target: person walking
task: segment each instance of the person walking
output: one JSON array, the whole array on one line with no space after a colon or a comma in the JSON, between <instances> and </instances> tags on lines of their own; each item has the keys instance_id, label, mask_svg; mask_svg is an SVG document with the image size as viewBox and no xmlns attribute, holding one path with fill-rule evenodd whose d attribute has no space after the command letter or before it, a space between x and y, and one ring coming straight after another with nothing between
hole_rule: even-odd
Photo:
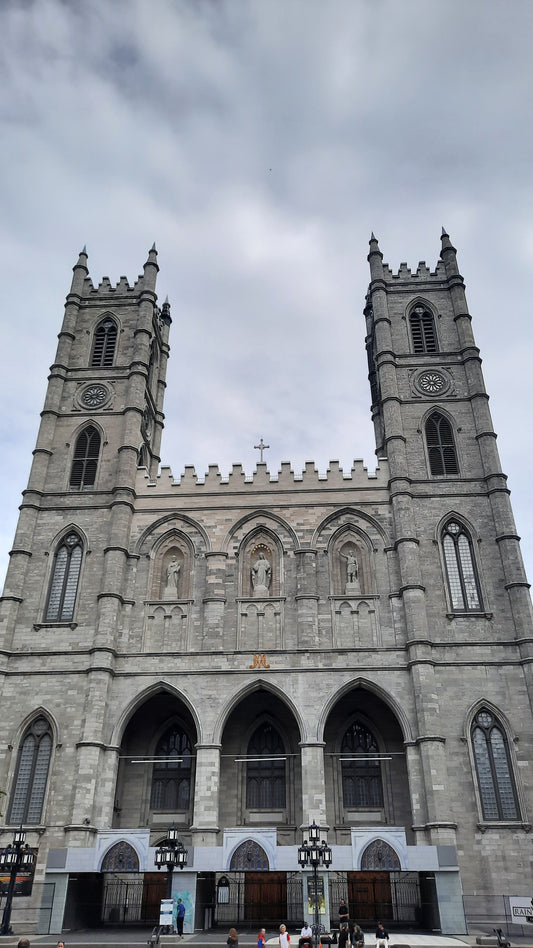
<instances>
[{"instance_id":1,"label":"person walking","mask_svg":"<svg viewBox=\"0 0 533 948\"><path fill-rule=\"evenodd\" d=\"M258 934L257 944L257 948L265 948L266 940L266 931L263 927Z\"/></svg>"},{"instance_id":2,"label":"person walking","mask_svg":"<svg viewBox=\"0 0 533 948\"><path fill-rule=\"evenodd\" d=\"M380 921L378 923L375 934L376 940L376 948L387 948L387 944L389 939L389 934Z\"/></svg>"}]
</instances>

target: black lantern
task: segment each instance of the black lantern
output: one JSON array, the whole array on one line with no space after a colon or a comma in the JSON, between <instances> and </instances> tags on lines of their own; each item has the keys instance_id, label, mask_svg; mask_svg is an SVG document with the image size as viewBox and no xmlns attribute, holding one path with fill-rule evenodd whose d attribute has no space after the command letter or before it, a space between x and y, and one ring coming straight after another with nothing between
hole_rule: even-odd
<instances>
[{"instance_id":1,"label":"black lantern","mask_svg":"<svg viewBox=\"0 0 533 948\"><path fill-rule=\"evenodd\" d=\"M0 852L0 871L9 872L10 876L0 931L0 935L6 935L10 933L10 923L13 897L17 874L21 868L27 871L33 866L35 856L33 851L25 844L26 834L21 828L14 832L13 843Z\"/></svg>"},{"instance_id":2,"label":"black lantern","mask_svg":"<svg viewBox=\"0 0 533 948\"><path fill-rule=\"evenodd\" d=\"M175 867L182 869L187 865L188 855L188 851L183 845L178 837L178 831L176 827L172 827L168 830L166 839L160 846L156 848L155 857L155 864L158 870L164 867L167 869L167 881L166 896L169 900L172 896L172 875Z\"/></svg>"},{"instance_id":3,"label":"black lantern","mask_svg":"<svg viewBox=\"0 0 533 948\"><path fill-rule=\"evenodd\" d=\"M325 841L320 842L320 829L314 820L309 827L308 832L310 843L306 838L298 850L298 862L302 869L311 866L313 871L314 905L314 916L313 935L315 947L318 945L319 937L319 913L318 890L318 866L323 865L326 869L331 865L332 857L332 851Z\"/></svg>"}]
</instances>

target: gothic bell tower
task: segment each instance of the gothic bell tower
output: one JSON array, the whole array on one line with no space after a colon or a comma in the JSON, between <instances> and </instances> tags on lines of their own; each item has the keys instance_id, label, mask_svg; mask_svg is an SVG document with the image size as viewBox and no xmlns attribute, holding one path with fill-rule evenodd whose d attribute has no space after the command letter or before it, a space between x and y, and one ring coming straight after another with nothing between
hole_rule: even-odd
<instances>
[{"instance_id":1,"label":"gothic bell tower","mask_svg":"<svg viewBox=\"0 0 533 948\"><path fill-rule=\"evenodd\" d=\"M102 592L92 598L93 611L86 607L95 635L112 640L114 617L105 614L118 608L113 597L123 597L124 569L134 506L137 467L144 466L152 476L157 472L164 417L163 405L171 319L168 300L159 309L156 296L157 252L153 245L140 276L132 286L123 276L115 286L106 277L95 287L88 273L85 247L75 264L54 363L51 367L29 481L25 492L6 581L4 604L10 603L9 629L20 610L29 609L27 591L32 590L33 607L27 618L30 623L61 623L73 619L68 581L74 556L82 562L76 574L76 583L82 570L93 574L94 586L102 585ZM98 602L96 629L94 602ZM86 581L83 589L90 590L92 584ZM62 556L66 565L61 571Z\"/></svg>"}]
</instances>

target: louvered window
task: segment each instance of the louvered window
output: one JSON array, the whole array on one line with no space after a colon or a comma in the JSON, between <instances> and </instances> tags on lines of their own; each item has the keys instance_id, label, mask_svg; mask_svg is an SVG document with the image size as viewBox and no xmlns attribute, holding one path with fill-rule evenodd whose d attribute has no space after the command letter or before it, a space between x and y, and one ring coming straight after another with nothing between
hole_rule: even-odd
<instances>
[{"instance_id":1,"label":"louvered window","mask_svg":"<svg viewBox=\"0 0 533 948\"><path fill-rule=\"evenodd\" d=\"M263 809L268 810L285 808L286 795L286 762L283 742L277 730L270 723L264 723L255 731L248 745L248 758L246 776L246 805L248 809Z\"/></svg>"},{"instance_id":2,"label":"louvered window","mask_svg":"<svg viewBox=\"0 0 533 948\"><path fill-rule=\"evenodd\" d=\"M38 824L41 820L43 806L51 755L52 743L51 727L47 721L42 715L33 722L24 736L20 750L10 807L8 822L19 824L25 823Z\"/></svg>"},{"instance_id":3,"label":"louvered window","mask_svg":"<svg viewBox=\"0 0 533 948\"><path fill-rule=\"evenodd\" d=\"M97 467L100 450L101 438L97 429L93 426L89 426L80 433L77 439L74 452L70 478L70 487L79 490L94 486L96 478Z\"/></svg>"},{"instance_id":4,"label":"louvered window","mask_svg":"<svg viewBox=\"0 0 533 948\"><path fill-rule=\"evenodd\" d=\"M154 756L160 759L154 763L152 775L151 808L155 810L171 811L188 809L190 801L192 766L192 750L190 741L188 736L180 726L172 726L158 742Z\"/></svg>"},{"instance_id":5,"label":"louvered window","mask_svg":"<svg viewBox=\"0 0 533 948\"><path fill-rule=\"evenodd\" d=\"M421 306L417 306L410 315L409 319L413 349L414 353L429 353L438 351L437 338L435 328L434 318L432 314Z\"/></svg>"},{"instance_id":6,"label":"louvered window","mask_svg":"<svg viewBox=\"0 0 533 948\"><path fill-rule=\"evenodd\" d=\"M56 552L45 617L46 621L68 622L73 618L79 579L83 551L82 542L77 533L71 532L64 539Z\"/></svg>"},{"instance_id":7,"label":"louvered window","mask_svg":"<svg viewBox=\"0 0 533 948\"><path fill-rule=\"evenodd\" d=\"M484 819L488 821L515 820L519 819L518 801L513 776L508 744L504 730L491 712L485 708L476 713L471 732L478 783Z\"/></svg>"},{"instance_id":8,"label":"louvered window","mask_svg":"<svg viewBox=\"0 0 533 948\"><path fill-rule=\"evenodd\" d=\"M425 429L430 469L432 475L458 475L457 456L451 426L447 418L437 412L433 412L426 423Z\"/></svg>"},{"instance_id":9,"label":"louvered window","mask_svg":"<svg viewBox=\"0 0 533 948\"><path fill-rule=\"evenodd\" d=\"M115 352L117 339L117 326L113 320L107 318L98 325L94 335L93 348L91 359L91 367L106 367L114 365Z\"/></svg>"},{"instance_id":10,"label":"louvered window","mask_svg":"<svg viewBox=\"0 0 533 948\"><path fill-rule=\"evenodd\" d=\"M360 722L354 722L345 733L341 745L341 759L343 798L344 808L377 808L383 806L383 792L380 761L377 757L379 751L375 736Z\"/></svg>"},{"instance_id":11,"label":"louvered window","mask_svg":"<svg viewBox=\"0 0 533 948\"><path fill-rule=\"evenodd\" d=\"M447 575L449 592L453 609L460 611L478 611L482 608L478 582L474 564L471 539L464 527L456 521L450 521L443 532L443 546Z\"/></svg>"}]
</instances>

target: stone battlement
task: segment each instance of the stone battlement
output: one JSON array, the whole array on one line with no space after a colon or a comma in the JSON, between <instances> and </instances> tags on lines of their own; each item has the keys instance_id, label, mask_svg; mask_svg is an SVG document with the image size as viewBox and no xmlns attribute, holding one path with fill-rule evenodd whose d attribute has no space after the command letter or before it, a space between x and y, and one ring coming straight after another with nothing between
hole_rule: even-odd
<instances>
[{"instance_id":1,"label":"stone battlement","mask_svg":"<svg viewBox=\"0 0 533 948\"><path fill-rule=\"evenodd\" d=\"M151 491L161 490L165 493L169 490L193 491L202 490L207 492L216 491L231 492L273 488L278 489L305 490L323 488L367 487L370 480L373 486L387 486L389 477L388 460L381 457L374 472L369 472L362 459L356 459L349 472L344 472L338 461L330 461L326 474L321 474L313 461L306 462L304 470L299 475L294 472L290 462L282 462L277 476L270 473L265 462L257 464L255 471L250 476L244 472L242 464L234 464L229 474L224 477L216 464L210 465L203 478L199 477L193 465L186 465L184 471L179 480L175 480L171 468L163 464L156 480L151 480L145 468L139 470L138 477L144 480L144 487Z\"/></svg>"},{"instance_id":2,"label":"stone battlement","mask_svg":"<svg viewBox=\"0 0 533 948\"><path fill-rule=\"evenodd\" d=\"M115 296L126 296L132 298L139 295L144 286L144 276L140 274L132 287L126 276L121 275L117 284L113 285L108 277L104 276L98 286L95 287L90 276L85 277L83 288L83 298L96 297L103 297L107 298Z\"/></svg>"},{"instance_id":3,"label":"stone battlement","mask_svg":"<svg viewBox=\"0 0 533 948\"><path fill-rule=\"evenodd\" d=\"M393 281L408 282L412 280L429 281L441 281L446 280L446 273L443 261L439 260L434 271L430 270L425 261L420 261L415 272L411 271L406 262L402 262L397 273L394 273L388 264L383 264L384 279Z\"/></svg>"}]
</instances>

